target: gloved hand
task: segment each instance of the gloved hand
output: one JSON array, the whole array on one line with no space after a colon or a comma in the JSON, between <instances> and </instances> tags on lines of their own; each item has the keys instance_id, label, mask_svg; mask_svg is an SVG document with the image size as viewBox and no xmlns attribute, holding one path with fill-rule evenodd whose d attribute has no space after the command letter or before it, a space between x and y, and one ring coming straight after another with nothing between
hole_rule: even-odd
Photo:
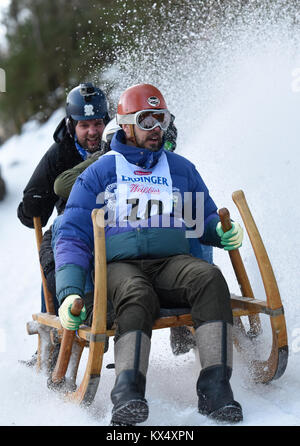
<instances>
[{"instance_id":1,"label":"gloved hand","mask_svg":"<svg viewBox=\"0 0 300 446\"><path fill-rule=\"evenodd\" d=\"M176 147L177 133L177 129L175 125L174 124L175 116L171 114L171 120L168 128L167 129L165 133L164 138L165 143L164 144L164 148L165 150L173 152L174 151Z\"/></svg>"},{"instance_id":2,"label":"gloved hand","mask_svg":"<svg viewBox=\"0 0 300 446\"><path fill-rule=\"evenodd\" d=\"M70 295L65 298L65 299L60 307L58 311L61 324L62 324L63 328L76 331L82 323L86 318L86 310L85 306L83 307L79 316L73 316L70 311L73 303L75 299L80 298L80 296L78 295Z\"/></svg>"},{"instance_id":3,"label":"gloved hand","mask_svg":"<svg viewBox=\"0 0 300 446\"><path fill-rule=\"evenodd\" d=\"M29 217L37 217L42 215L45 199L42 195L36 193L30 194L32 193L27 193L23 198L23 205L24 213Z\"/></svg>"},{"instance_id":4,"label":"gloved hand","mask_svg":"<svg viewBox=\"0 0 300 446\"><path fill-rule=\"evenodd\" d=\"M227 251L233 250L238 248L242 245L243 237L243 230L241 226L236 222L232 222L232 228L228 231L224 233L223 229L222 228L221 222L219 222L216 227L216 231L219 236L221 239L221 243L224 247L224 250L229 250Z\"/></svg>"}]
</instances>

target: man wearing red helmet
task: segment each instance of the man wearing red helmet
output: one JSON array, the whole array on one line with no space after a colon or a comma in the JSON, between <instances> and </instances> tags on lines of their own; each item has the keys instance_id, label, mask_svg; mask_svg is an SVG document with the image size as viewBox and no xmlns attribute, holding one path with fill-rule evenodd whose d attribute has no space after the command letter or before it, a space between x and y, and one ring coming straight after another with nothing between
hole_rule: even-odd
<instances>
[{"instance_id":1,"label":"man wearing red helmet","mask_svg":"<svg viewBox=\"0 0 300 446\"><path fill-rule=\"evenodd\" d=\"M86 308L78 318L71 315L70 308L78 296L84 298L84 285L93 250L92 228L90 215L93 208L104 207L106 211L106 242L108 282L108 299L112 302L116 316L115 357L116 382L110 396L113 402L112 425L132 425L146 421L148 414L148 404L145 398L146 380L153 322L159 316L160 308L190 307L195 329L195 335L202 368L196 385L199 412L219 421L237 422L243 419L241 406L234 399L229 381L232 373L232 314L228 286L219 268L190 255L189 237L196 237L203 243L229 250L241 247L243 235L242 227L233 222L231 231L223 234L216 206L195 166L183 157L163 149L163 135L170 123L170 114L163 96L157 88L149 84L140 84L129 88L121 95L117 112L117 122L122 128L113 137L110 151L87 169L77 180L70 195L60 228L56 249L56 280L57 296L60 303L59 314L63 327L76 330L86 317ZM184 207L186 195L191 217Z\"/></svg>"}]
</instances>

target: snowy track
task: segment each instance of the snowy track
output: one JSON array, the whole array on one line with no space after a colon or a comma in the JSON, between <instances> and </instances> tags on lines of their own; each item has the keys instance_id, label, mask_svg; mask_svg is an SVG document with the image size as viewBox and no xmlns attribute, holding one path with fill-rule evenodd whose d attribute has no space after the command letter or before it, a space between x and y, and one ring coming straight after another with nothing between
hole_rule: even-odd
<instances>
[{"instance_id":1,"label":"snowy track","mask_svg":"<svg viewBox=\"0 0 300 446\"><path fill-rule=\"evenodd\" d=\"M243 426L300 426L300 372L299 229L300 212L299 199L300 94L292 88L292 70L300 66L300 51L282 37L280 43L270 43L267 48L234 59L235 64L228 73L226 64L219 67L224 76L223 82L215 92L211 85L216 79L213 74L198 91L195 71L184 97L177 103L175 93L182 90L179 79L170 89L170 108L175 114L179 135L178 152L194 162L210 189L212 196L220 207L228 207L234 219L241 220L230 197L234 190L243 189L265 244L277 278L285 310L290 350L288 366L284 376L266 386L253 384L242 358L235 351L232 384L236 400L241 403L244 413ZM26 323L40 307L40 279L34 231L22 226L16 216L16 210L24 187L42 155L52 142L52 134L63 112L59 111L43 126L27 125L20 137L13 137L0 148L0 162L9 193L0 205L0 280L2 299L0 318L0 425L60 425L107 426L110 421L111 406L110 393L114 380L114 371L105 368L113 359L113 340L105 357L99 389L93 405L87 410L66 402L46 387L46 378L19 364L18 359L29 359L36 349L37 338L26 334ZM199 361L193 352L180 357L173 357L169 345L169 330L159 330L153 334L151 356L147 384L147 397L150 408L150 416L145 425L158 426L213 426L213 422L197 413L196 381L199 373ZM241 252L257 298L264 298L263 288L247 237ZM215 249L215 262L222 268L232 292L238 293L228 255L222 251ZM271 339L267 317L263 322L264 333L258 343L267 353ZM206 87L212 96L204 104L201 93ZM197 107L207 104L205 117ZM79 372L79 380L83 373L85 363L83 358ZM193 116L190 122L186 122L186 116Z\"/></svg>"}]
</instances>

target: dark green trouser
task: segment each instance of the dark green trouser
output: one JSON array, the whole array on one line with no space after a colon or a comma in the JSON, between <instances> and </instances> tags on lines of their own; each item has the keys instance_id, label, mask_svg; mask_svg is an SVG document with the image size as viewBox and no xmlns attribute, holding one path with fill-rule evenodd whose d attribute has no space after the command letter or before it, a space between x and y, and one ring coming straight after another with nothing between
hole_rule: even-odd
<instances>
[{"instance_id":1,"label":"dark green trouser","mask_svg":"<svg viewBox=\"0 0 300 446\"><path fill-rule=\"evenodd\" d=\"M232 324L232 314L230 302L230 296L227 284L219 268L200 259L187 255L179 255L160 259L130 260L108 263L108 298L112 301L116 316L117 329L116 338L129 331L136 330L141 330L151 337L153 323L159 316L160 307L167 308L190 307L195 329L203 322L217 320L221 320Z\"/></svg>"}]
</instances>

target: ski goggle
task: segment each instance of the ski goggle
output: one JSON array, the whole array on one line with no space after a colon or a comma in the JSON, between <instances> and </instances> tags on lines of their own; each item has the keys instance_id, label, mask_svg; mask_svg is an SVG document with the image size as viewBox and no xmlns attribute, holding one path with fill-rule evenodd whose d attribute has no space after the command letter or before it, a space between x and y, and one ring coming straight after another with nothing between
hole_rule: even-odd
<instances>
[{"instance_id":1,"label":"ski goggle","mask_svg":"<svg viewBox=\"0 0 300 446\"><path fill-rule=\"evenodd\" d=\"M166 131L170 123L171 117L170 111L166 109L156 110L151 109L149 110L143 110L139 111L134 114L122 115L117 114L118 124L134 124L138 126L142 130L148 131L153 129L158 126L164 131Z\"/></svg>"}]
</instances>

